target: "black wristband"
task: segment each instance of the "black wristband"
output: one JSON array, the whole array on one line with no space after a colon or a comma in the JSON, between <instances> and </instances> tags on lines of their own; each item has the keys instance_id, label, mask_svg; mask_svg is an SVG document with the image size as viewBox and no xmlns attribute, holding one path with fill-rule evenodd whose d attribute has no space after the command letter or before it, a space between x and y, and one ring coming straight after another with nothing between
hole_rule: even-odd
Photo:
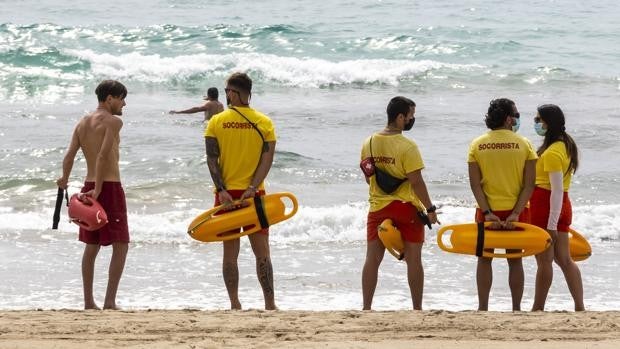
<instances>
[{"instance_id":1,"label":"black wristband","mask_svg":"<svg viewBox=\"0 0 620 349\"><path fill-rule=\"evenodd\" d=\"M484 211L483 212L483 213L485 216L492 213L493 212L489 209L488 209Z\"/></svg>"},{"instance_id":2,"label":"black wristband","mask_svg":"<svg viewBox=\"0 0 620 349\"><path fill-rule=\"evenodd\" d=\"M426 209L427 214L434 213L437 209L438 208L434 205L431 205L430 207Z\"/></svg>"},{"instance_id":3,"label":"black wristband","mask_svg":"<svg viewBox=\"0 0 620 349\"><path fill-rule=\"evenodd\" d=\"M224 187L220 187L222 188L216 188L216 193L219 193L223 191L226 191L226 188Z\"/></svg>"}]
</instances>

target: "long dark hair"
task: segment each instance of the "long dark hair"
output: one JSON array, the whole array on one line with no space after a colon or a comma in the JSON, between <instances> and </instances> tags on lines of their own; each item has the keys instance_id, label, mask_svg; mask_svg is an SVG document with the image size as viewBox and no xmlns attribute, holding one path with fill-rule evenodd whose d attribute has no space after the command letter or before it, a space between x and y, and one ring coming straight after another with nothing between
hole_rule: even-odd
<instances>
[{"instance_id":1,"label":"long dark hair","mask_svg":"<svg viewBox=\"0 0 620 349\"><path fill-rule=\"evenodd\" d=\"M540 117L545 123L547 127L543 143L537 150L537 154L540 156L545 150L555 142L562 141L565 145L570 159L569 166L567 171L574 173L577 169L579 164L578 149L576 144L573 139L565 130L565 117L563 112L557 105L551 104L546 104L538 107L537 110Z\"/></svg>"}]
</instances>

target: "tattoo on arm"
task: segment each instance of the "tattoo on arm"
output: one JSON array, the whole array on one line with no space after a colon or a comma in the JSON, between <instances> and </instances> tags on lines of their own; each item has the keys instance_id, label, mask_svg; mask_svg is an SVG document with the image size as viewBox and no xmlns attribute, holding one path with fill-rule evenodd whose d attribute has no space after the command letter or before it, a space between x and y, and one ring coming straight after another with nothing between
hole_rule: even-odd
<instances>
[{"instance_id":1,"label":"tattoo on arm","mask_svg":"<svg viewBox=\"0 0 620 349\"><path fill-rule=\"evenodd\" d=\"M220 151L218 143L216 138L212 137L205 137L205 143L208 167L213 181L215 186L219 190L225 188L224 182L221 174L221 170L219 166L219 161Z\"/></svg>"}]
</instances>

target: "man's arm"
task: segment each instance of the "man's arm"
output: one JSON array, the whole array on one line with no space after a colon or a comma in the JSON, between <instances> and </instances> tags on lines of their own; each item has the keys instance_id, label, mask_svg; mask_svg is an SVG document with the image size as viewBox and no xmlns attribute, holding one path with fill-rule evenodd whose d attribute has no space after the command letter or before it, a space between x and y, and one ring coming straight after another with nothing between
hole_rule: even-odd
<instances>
[{"instance_id":1,"label":"man's arm","mask_svg":"<svg viewBox=\"0 0 620 349\"><path fill-rule=\"evenodd\" d=\"M407 178L415 195L418 197L426 209L428 209L433 205L423 178L422 175L422 169L407 173ZM433 223L438 223L436 210L432 212L428 212L428 216L432 224Z\"/></svg>"},{"instance_id":2,"label":"man's arm","mask_svg":"<svg viewBox=\"0 0 620 349\"><path fill-rule=\"evenodd\" d=\"M62 165L63 172L61 177L57 179L56 183L59 187L63 189L67 189L68 184L68 180L74 163L74 159L80 147L78 133L79 123L75 128L73 132L71 141L65 155L63 159L63 167Z\"/></svg>"},{"instance_id":3,"label":"man's arm","mask_svg":"<svg viewBox=\"0 0 620 349\"><path fill-rule=\"evenodd\" d=\"M225 205L229 205L232 201L232 198L226 189L219 164L220 151L218 142L215 137L205 137L205 144L207 159L207 163L211 177L213 181L214 185L219 196L220 202Z\"/></svg>"},{"instance_id":4,"label":"man's arm","mask_svg":"<svg viewBox=\"0 0 620 349\"><path fill-rule=\"evenodd\" d=\"M524 170L523 181L523 187L518 198L517 202L514 207L510 216L506 218L506 222L510 222L517 221L519 216L525 207L531 196L535 186L536 168L536 159L531 160L527 160L525 164Z\"/></svg>"},{"instance_id":5,"label":"man's arm","mask_svg":"<svg viewBox=\"0 0 620 349\"><path fill-rule=\"evenodd\" d=\"M477 162L469 162L468 167L470 187L475 198L479 208L484 212L490 212L491 210L490 205L489 205L485 194L482 187L482 174L479 166ZM492 213L485 214L485 221L501 222L501 220L495 215L491 212ZM495 229L500 227L494 226Z\"/></svg>"},{"instance_id":6,"label":"man's arm","mask_svg":"<svg viewBox=\"0 0 620 349\"><path fill-rule=\"evenodd\" d=\"M207 104L204 105L199 107L195 107L179 111L173 110L169 111L169 114L191 114L200 112L204 112L208 110Z\"/></svg>"},{"instance_id":7,"label":"man's arm","mask_svg":"<svg viewBox=\"0 0 620 349\"><path fill-rule=\"evenodd\" d=\"M243 199L254 196L256 192L259 185L263 182L267 175L272 165L274 157L275 151L276 142L274 141L264 143L267 145L266 149L263 148L260 160L249 187L242 195L241 199Z\"/></svg>"}]
</instances>

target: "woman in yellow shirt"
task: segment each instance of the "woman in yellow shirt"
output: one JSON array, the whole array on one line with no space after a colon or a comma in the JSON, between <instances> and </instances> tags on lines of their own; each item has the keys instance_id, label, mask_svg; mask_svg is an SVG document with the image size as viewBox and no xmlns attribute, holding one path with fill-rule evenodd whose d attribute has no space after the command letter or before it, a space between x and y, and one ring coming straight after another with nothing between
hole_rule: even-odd
<instances>
[{"instance_id":1,"label":"woman in yellow shirt","mask_svg":"<svg viewBox=\"0 0 620 349\"><path fill-rule=\"evenodd\" d=\"M531 223L547 230L553 238L553 246L537 256L537 270L534 302L532 311L543 311L545 302L553 277L553 260L560 266L575 304L575 311L584 311L583 288L580 270L575 262L571 258L569 250L569 237L568 233L572 219L572 208L568 193L572 177L577 168L579 163L577 146L572 138L565 130L565 118L561 109L557 105L548 104L538 107L538 112L535 118L535 129L538 134L544 137L543 143L537 151L539 157L536 167L536 186L530 200Z\"/></svg>"}]
</instances>

